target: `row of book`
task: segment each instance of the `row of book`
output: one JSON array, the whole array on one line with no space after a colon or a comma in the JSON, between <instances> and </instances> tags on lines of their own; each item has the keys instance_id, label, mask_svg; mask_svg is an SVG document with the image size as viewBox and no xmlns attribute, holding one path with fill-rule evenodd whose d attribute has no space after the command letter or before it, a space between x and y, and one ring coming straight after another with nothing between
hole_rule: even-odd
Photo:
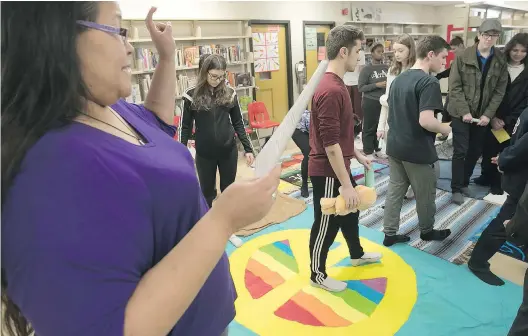
<instances>
[{"instance_id":1,"label":"row of book","mask_svg":"<svg viewBox=\"0 0 528 336\"><path fill-rule=\"evenodd\" d=\"M244 62L246 61L246 56L240 45L223 46L221 45L207 45L203 46L199 46L183 47L176 49L175 58L176 67L194 67L198 66L200 56L206 54L217 54L223 56L228 64ZM135 65L136 70L148 70L155 69L159 61L159 55L155 49L147 48L136 48L134 53Z\"/></svg>"},{"instance_id":2,"label":"row of book","mask_svg":"<svg viewBox=\"0 0 528 336\"><path fill-rule=\"evenodd\" d=\"M138 83L132 84L132 90L131 94L127 99L128 102L135 103L139 103L144 101L150 88L152 79L152 75L148 74L138 75ZM250 73L242 72L243 73L227 72L226 80L231 87L249 87L254 86L254 77L252 77ZM180 97L191 87L195 86L197 81L197 76L193 76L180 74L177 77L175 93L176 97Z\"/></svg>"},{"instance_id":3,"label":"row of book","mask_svg":"<svg viewBox=\"0 0 528 336\"><path fill-rule=\"evenodd\" d=\"M245 53L242 51L242 47L239 45L235 45L227 46L211 44L211 45L184 47L176 50L175 59L177 67L190 67L198 65L200 57L205 54L217 54L223 56L228 64L242 62L246 61Z\"/></svg>"},{"instance_id":4,"label":"row of book","mask_svg":"<svg viewBox=\"0 0 528 336\"><path fill-rule=\"evenodd\" d=\"M133 83L131 89L131 95L125 99L126 101L137 104L142 103L145 99L151 86L152 78L150 75L146 74L144 75L138 76L138 83Z\"/></svg>"},{"instance_id":5,"label":"row of book","mask_svg":"<svg viewBox=\"0 0 528 336\"><path fill-rule=\"evenodd\" d=\"M195 86L197 81L197 77L195 76L179 75L177 76L176 91L176 95L177 97L181 97L189 88Z\"/></svg>"},{"instance_id":6,"label":"row of book","mask_svg":"<svg viewBox=\"0 0 528 336\"><path fill-rule=\"evenodd\" d=\"M145 70L152 69L156 68L156 67L159 62L159 55L155 49L145 48L135 48L135 63L136 69L141 70Z\"/></svg>"}]
</instances>

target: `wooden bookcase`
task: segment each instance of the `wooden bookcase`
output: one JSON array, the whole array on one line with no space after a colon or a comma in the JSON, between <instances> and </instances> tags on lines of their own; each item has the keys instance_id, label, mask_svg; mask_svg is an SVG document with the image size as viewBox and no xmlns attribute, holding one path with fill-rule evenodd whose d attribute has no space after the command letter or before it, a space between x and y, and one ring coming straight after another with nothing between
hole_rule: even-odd
<instances>
[{"instance_id":1,"label":"wooden bookcase","mask_svg":"<svg viewBox=\"0 0 528 336\"><path fill-rule=\"evenodd\" d=\"M363 31L366 39L366 43L363 47L366 57L366 62L369 63L370 47L371 42L379 42L385 45L385 63L390 64L393 57L393 52L392 48L393 42L397 36L405 33L411 35L416 41L422 36L440 33L440 24L409 22L397 22L369 21L349 21L344 24L359 28Z\"/></svg>"},{"instance_id":2,"label":"wooden bookcase","mask_svg":"<svg viewBox=\"0 0 528 336\"><path fill-rule=\"evenodd\" d=\"M232 74L243 73L252 74L253 58L250 48L251 29L248 25L248 20L235 20L211 19L207 20L189 19L161 19L154 22L172 22L173 36L176 43L176 73L177 79L175 97L177 104L175 115L181 115L181 101L183 92L189 87L194 85L197 74L199 54L213 52L222 54L227 57L228 65L228 72ZM156 51L145 24L144 19L123 19L122 27L129 29L129 41L135 49L133 53L131 63L133 64L132 79L133 91L128 100L135 103L142 103L145 98L151 76L154 72L157 59ZM229 84L234 87L238 94L242 107L254 100L254 80L251 76L251 85L237 86L233 81ZM185 55L193 54L188 59Z\"/></svg>"}]
</instances>

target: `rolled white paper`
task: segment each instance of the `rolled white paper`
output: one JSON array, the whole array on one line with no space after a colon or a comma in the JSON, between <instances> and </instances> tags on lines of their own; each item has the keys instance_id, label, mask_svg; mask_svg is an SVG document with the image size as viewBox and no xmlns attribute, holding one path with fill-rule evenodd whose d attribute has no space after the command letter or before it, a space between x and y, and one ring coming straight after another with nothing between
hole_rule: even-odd
<instances>
[{"instance_id":1,"label":"rolled white paper","mask_svg":"<svg viewBox=\"0 0 528 336\"><path fill-rule=\"evenodd\" d=\"M262 177L268 173L278 164L283 153L294 132L296 127L300 120L304 111L307 107L316 89L328 66L328 60L320 62L318 67L292 107L288 112L269 140L257 156L255 162L255 177Z\"/></svg>"}]
</instances>

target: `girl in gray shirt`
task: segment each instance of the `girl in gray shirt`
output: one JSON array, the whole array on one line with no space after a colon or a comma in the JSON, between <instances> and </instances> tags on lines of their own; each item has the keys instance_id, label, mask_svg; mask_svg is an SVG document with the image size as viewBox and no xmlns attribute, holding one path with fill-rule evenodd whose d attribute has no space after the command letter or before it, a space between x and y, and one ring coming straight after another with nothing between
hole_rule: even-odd
<instances>
[{"instance_id":1,"label":"girl in gray shirt","mask_svg":"<svg viewBox=\"0 0 528 336\"><path fill-rule=\"evenodd\" d=\"M388 69L388 65L383 64L384 46L380 43L376 43L371 48L372 64L367 65L361 70L358 82L358 88L360 93L362 93L363 127L362 134L363 150L366 155L370 155L380 150L376 133L380 116L381 106L379 99L385 93L386 81Z\"/></svg>"}]
</instances>

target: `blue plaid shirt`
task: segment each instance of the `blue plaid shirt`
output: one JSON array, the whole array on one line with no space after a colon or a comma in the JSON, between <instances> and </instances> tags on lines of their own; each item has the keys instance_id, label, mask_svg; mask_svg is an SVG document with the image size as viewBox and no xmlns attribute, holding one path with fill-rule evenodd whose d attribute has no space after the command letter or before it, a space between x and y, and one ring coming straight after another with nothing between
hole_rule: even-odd
<instances>
[{"instance_id":1,"label":"blue plaid shirt","mask_svg":"<svg viewBox=\"0 0 528 336\"><path fill-rule=\"evenodd\" d=\"M302 115L301 118L301 119L297 125L296 128L302 131L303 132L309 133L310 121L310 112L309 110L305 110Z\"/></svg>"}]
</instances>

